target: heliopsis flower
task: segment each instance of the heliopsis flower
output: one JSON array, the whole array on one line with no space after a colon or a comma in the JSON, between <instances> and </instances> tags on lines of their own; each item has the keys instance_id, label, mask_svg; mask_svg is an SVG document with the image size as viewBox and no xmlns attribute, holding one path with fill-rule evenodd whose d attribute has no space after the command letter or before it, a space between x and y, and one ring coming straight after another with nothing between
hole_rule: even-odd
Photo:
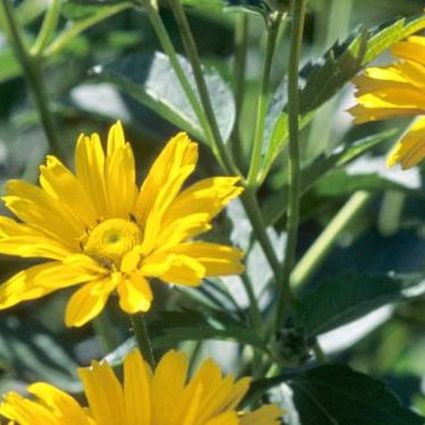
<instances>
[{"instance_id":1,"label":"heliopsis flower","mask_svg":"<svg viewBox=\"0 0 425 425\"><path fill-rule=\"evenodd\" d=\"M46 163L40 167L39 186L16 180L8 181L3 199L7 208L16 215L18 221L0 216L0 253L30 258L41 258L48 261L33 266L14 275L0 287L0 309L8 308L22 301L38 298L63 288L80 285L69 300L64 319L68 326L81 326L101 312L111 293L117 292L121 309L130 314L148 310L153 300L148 278L158 278L165 282L193 286L199 285L204 277L235 274L242 271L242 252L229 246L192 240L212 228L210 222L229 201L241 193L237 177L213 177L202 180L184 189L181 188L195 168L198 156L197 146L183 132L170 140L154 163L140 188L136 187L134 158L131 147L125 140L121 123L116 123L109 131L106 153L97 134L79 136L75 152L75 175L54 156L48 156Z\"/></svg>"},{"instance_id":2,"label":"heliopsis flower","mask_svg":"<svg viewBox=\"0 0 425 425\"><path fill-rule=\"evenodd\" d=\"M239 412L237 408L249 387L251 379L245 378L235 381L232 376L223 377L217 364L211 360L205 361L191 379L187 381L188 360L185 354L174 351L170 351L163 356L153 373L150 368L143 360L138 351L132 351L125 357L122 385L109 364L93 361L90 368L80 368L79 373L89 408L81 407L73 397L49 384L36 382L27 389L35 397L31 400L13 392L7 394L0 408L0 414L20 425L252 425L278 425L281 410L275 405L265 405L252 412Z\"/></svg>"},{"instance_id":3,"label":"heliopsis flower","mask_svg":"<svg viewBox=\"0 0 425 425\"><path fill-rule=\"evenodd\" d=\"M400 60L390 65L367 68L363 74L354 78L353 82L356 86L356 96L358 104L350 109L356 123L360 123L396 117L425 115L425 37L413 36L406 40L396 44L392 48L390 52ZM403 169L413 167L425 158L425 116L420 116L402 137L395 146L388 157L387 164L392 166L400 162Z\"/></svg>"}]
</instances>

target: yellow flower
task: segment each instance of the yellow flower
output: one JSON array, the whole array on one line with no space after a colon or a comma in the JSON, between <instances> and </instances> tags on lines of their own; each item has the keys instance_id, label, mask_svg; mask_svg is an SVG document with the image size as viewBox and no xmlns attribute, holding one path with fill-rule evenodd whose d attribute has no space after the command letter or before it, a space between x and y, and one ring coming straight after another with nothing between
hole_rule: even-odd
<instances>
[{"instance_id":1,"label":"yellow flower","mask_svg":"<svg viewBox=\"0 0 425 425\"><path fill-rule=\"evenodd\" d=\"M182 352L170 351L164 355L154 371L144 362L138 350L128 353L124 361L122 385L109 364L93 361L90 368L80 368L79 373L88 403L88 409L80 406L74 398L51 385L44 383L35 383L28 388L34 399L25 398L13 392L7 394L0 408L0 414L20 425L239 425L278 425L281 410L275 405L266 405L253 412L237 412L237 407L249 388L250 379L245 377L235 382L232 376L223 377L217 364L211 360L206 360L192 378L187 383L188 359Z\"/></svg>"},{"instance_id":2,"label":"yellow flower","mask_svg":"<svg viewBox=\"0 0 425 425\"><path fill-rule=\"evenodd\" d=\"M395 44L391 50L394 56L399 57L399 61L391 65L379 67L371 67L365 70L364 74L354 78L353 82L356 86L356 96L358 104L349 110L354 117L354 122L359 123L403 116L425 115L425 37L413 36L405 41ZM420 116L398 142L390 153L387 162L388 166L392 166L399 162L403 169L413 167L425 158L425 117Z\"/></svg>"},{"instance_id":3,"label":"yellow flower","mask_svg":"<svg viewBox=\"0 0 425 425\"><path fill-rule=\"evenodd\" d=\"M152 293L148 282L148 278L158 278L166 282L192 286L199 285L204 277L235 274L244 270L241 264L242 252L234 248L218 244L194 241L193 238L211 229L210 221L220 212L229 201L242 193L237 177L213 177L202 180L183 190L182 186L195 169L198 156L197 144L190 141L186 134L180 133L170 140L154 163L140 188L136 187L134 158L131 146L125 141L122 125L118 122L109 131L106 156L97 134L79 136L75 152L75 175L54 156L48 156L46 163L40 167L40 187L18 180L8 181L3 199L7 208L15 214L19 221L0 216L0 254L42 258L49 261L31 267L13 276L0 287L0 309L8 308L22 301L38 298L60 289L83 284L70 298L65 315L65 321L68 326L81 326L101 312L111 293L116 290L121 308L129 314L149 310L152 300Z\"/></svg>"}]
</instances>

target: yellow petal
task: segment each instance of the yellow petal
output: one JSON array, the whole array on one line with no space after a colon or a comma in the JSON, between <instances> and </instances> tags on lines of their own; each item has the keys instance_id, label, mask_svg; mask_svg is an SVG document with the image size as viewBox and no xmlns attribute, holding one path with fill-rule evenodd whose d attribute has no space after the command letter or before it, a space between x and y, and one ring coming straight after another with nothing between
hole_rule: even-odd
<instances>
[{"instance_id":1,"label":"yellow petal","mask_svg":"<svg viewBox=\"0 0 425 425\"><path fill-rule=\"evenodd\" d=\"M391 49L391 53L399 58L416 62L420 64L425 65L425 50L424 37L416 36L412 36L406 40L395 44Z\"/></svg>"},{"instance_id":2,"label":"yellow petal","mask_svg":"<svg viewBox=\"0 0 425 425\"><path fill-rule=\"evenodd\" d=\"M205 276L221 276L235 274L239 274L243 272L244 268L241 262L244 255L243 252L238 249L228 246L217 244L201 242L189 242L191 243L182 244L172 248L172 252L196 259L199 263L203 265L205 269Z\"/></svg>"},{"instance_id":3,"label":"yellow petal","mask_svg":"<svg viewBox=\"0 0 425 425\"><path fill-rule=\"evenodd\" d=\"M127 425L142 425L151 424L151 402L150 388L151 374L139 351L135 350L127 355L124 361L124 391L125 405L128 421Z\"/></svg>"},{"instance_id":4,"label":"yellow petal","mask_svg":"<svg viewBox=\"0 0 425 425\"><path fill-rule=\"evenodd\" d=\"M40 167L40 185L51 197L58 200L62 205L62 207L67 209L77 220L81 220L85 226L89 227L95 224L98 217L96 210L93 204L93 200L90 198L79 180L54 156L47 156L47 164Z\"/></svg>"},{"instance_id":5,"label":"yellow petal","mask_svg":"<svg viewBox=\"0 0 425 425\"><path fill-rule=\"evenodd\" d=\"M39 382L41 383L36 383L29 386L28 391L39 399L54 412L59 413L60 411L60 417L65 417L67 421L67 424L89 425L90 423L85 412L79 405L76 400L64 392L51 385Z\"/></svg>"},{"instance_id":6,"label":"yellow petal","mask_svg":"<svg viewBox=\"0 0 425 425\"><path fill-rule=\"evenodd\" d=\"M14 255L24 257L36 257L52 259L61 259L73 253L72 249L61 243L61 242L46 235L42 232L29 226L23 224L6 217L0 217L0 253L8 255Z\"/></svg>"},{"instance_id":7,"label":"yellow petal","mask_svg":"<svg viewBox=\"0 0 425 425\"><path fill-rule=\"evenodd\" d=\"M88 283L85 284L72 295L67 305L65 315L65 324L69 327L73 326L80 327L98 315L103 309L108 299L110 294L117 284L117 280L112 277L109 277L104 279Z\"/></svg>"},{"instance_id":8,"label":"yellow petal","mask_svg":"<svg viewBox=\"0 0 425 425\"><path fill-rule=\"evenodd\" d=\"M195 167L198 157L197 144L192 142L185 133L180 133L170 140L155 161L141 187L136 204L136 215L139 222L144 224L148 215L152 208L160 193L163 192L166 185L170 186L169 181L175 182L177 177L182 175L188 177ZM180 184L183 184L184 179L177 179ZM187 170L182 174L182 169ZM179 189L175 187L174 190Z\"/></svg>"},{"instance_id":9,"label":"yellow petal","mask_svg":"<svg viewBox=\"0 0 425 425\"><path fill-rule=\"evenodd\" d=\"M36 284L35 281L40 274L48 271L57 266L58 262L51 262L31 267L16 274L9 279L0 286L0 309L8 308L17 304L23 301L36 299L60 289L60 287L44 287Z\"/></svg>"},{"instance_id":10,"label":"yellow petal","mask_svg":"<svg viewBox=\"0 0 425 425\"><path fill-rule=\"evenodd\" d=\"M280 419L284 412L275 405L265 405L254 411L243 415L240 421L240 425L277 425L281 423Z\"/></svg>"},{"instance_id":11,"label":"yellow petal","mask_svg":"<svg viewBox=\"0 0 425 425\"><path fill-rule=\"evenodd\" d=\"M84 386L84 390L89 404L91 414L97 424L106 425L128 424L126 416L123 390L119 381L112 369L107 363L100 363L93 361L90 368L81 368L78 372Z\"/></svg>"},{"instance_id":12,"label":"yellow petal","mask_svg":"<svg viewBox=\"0 0 425 425\"><path fill-rule=\"evenodd\" d=\"M150 308L153 297L148 281L139 273L131 273L128 277L121 279L117 287L119 298L120 307L128 314L134 314L138 312L146 312Z\"/></svg>"},{"instance_id":13,"label":"yellow petal","mask_svg":"<svg viewBox=\"0 0 425 425\"><path fill-rule=\"evenodd\" d=\"M156 368L152 381L152 385L151 389L152 393L152 422L156 425L168 425L168 419L176 401L183 390L186 379L188 367L188 361L186 355L174 351L170 351L162 357Z\"/></svg>"},{"instance_id":14,"label":"yellow petal","mask_svg":"<svg viewBox=\"0 0 425 425\"><path fill-rule=\"evenodd\" d=\"M422 117L414 122L413 124L396 144L390 153L387 160L387 164L389 167L393 166L397 163L401 164L402 169L408 169L420 163L425 157L425 117Z\"/></svg>"},{"instance_id":15,"label":"yellow petal","mask_svg":"<svg viewBox=\"0 0 425 425\"><path fill-rule=\"evenodd\" d=\"M106 186L109 216L114 217L122 217L127 218L133 210L137 195L137 190L135 182L135 164L132 150L130 145L126 143L123 129L121 123L118 122L111 127L108 136L107 153L105 167Z\"/></svg>"},{"instance_id":16,"label":"yellow petal","mask_svg":"<svg viewBox=\"0 0 425 425\"><path fill-rule=\"evenodd\" d=\"M49 196L45 191L40 188L22 181L16 180L10 180L6 186L6 196L3 197L7 208L11 210L15 215L25 223L30 225L51 236L74 249L78 249L79 245L79 239L85 230L83 223L77 220L73 215L63 208L59 201Z\"/></svg>"},{"instance_id":17,"label":"yellow petal","mask_svg":"<svg viewBox=\"0 0 425 425\"><path fill-rule=\"evenodd\" d=\"M105 157L98 133L95 133L88 137L83 134L79 137L75 151L75 161L76 175L89 197L93 200L93 204L96 209L98 216L106 218L108 214L106 195L104 171L105 163Z\"/></svg>"},{"instance_id":18,"label":"yellow petal","mask_svg":"<svg viewBox=\"0 0 425 425\"><path fill-rule=\"evenodd\" d=\"M185 255L170 253L165 254L161 253L146 257L140 269L142 274L148 277L157 277L166 282L192 286L198 286L205 275L205 267L197 260Z\"/></svg>"}]
</instances>

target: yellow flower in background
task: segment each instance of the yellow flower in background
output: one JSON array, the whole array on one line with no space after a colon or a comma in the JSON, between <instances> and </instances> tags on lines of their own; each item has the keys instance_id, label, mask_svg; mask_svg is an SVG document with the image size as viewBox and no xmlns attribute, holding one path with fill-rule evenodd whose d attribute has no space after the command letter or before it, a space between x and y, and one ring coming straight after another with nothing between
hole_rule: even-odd
<instances>
[{"instance_id":1,"label":"yellow flower in background","mask_svg":"<svg viewBox=\"0 0 425 425\"><path fill-rule=\"evenodd\" d=\"M425 115L425 37L413 36L404 41L396 44L391 49L392 54L401 60L388 66L367 68L363 74L354 78L353 82L356 86L356 96L358 104L349 110L357 124L384 119L405 116ZM413 167L425 158L425 116L420 116L398 142L390 153L387 161L388 167L400 163L403 169Z\"/></svg>"},{"instance_id":2,"label":"yellow flower in background","mask_svg":"<svg viewBox=\"0 0 425 425\"><path fill-rule=\"evenodd\" d=\"M235 382L232 376L223 377L217 364L211 360L205 361L191 379L187 381L188 360L185 354L174 351L170 351L163 356L153 373L150 368L143 360L138 351L132 351L125 357L123 370L123 384L119 381L112 368L106 363L92 362L91 368L81 368L79 372L88 404L88 409L80 406L76 400L66 393L46 383L35 383L27 389L35 398L25 398L15 392L7 393L0 408L0 414L20 425L278 425L281 410L275 405L266 405L252 412L240 412L236 410L241 400L249 389L250 379L245 377Z\"/></svg>"},{"instance_id":3,"label":"yellow flower in background","mask_svg":"<svg viewBox=\"0 0 425 425\"><path fill-rule=\"evenodd\" d=\"M199 285L204 277L236 274L244 270L241 264L242 252L229 246L191 240L195 237L211 229L210 221L222 210L227 203L241 193L237 177L213 177L202 180L183 190L182 186L195 169L198 157L198 147L183 132L171 139L157 158L140 188L136 187L135 164L132 149L125 139L122 127L119 122L109 130L106 155L97 134L79 136L75 152L75 175L54 156L48 156L46 163L40 167L40 187L18 180L8 181L3 199L7 208L15 214L19 222L7 217L0 217L0 253L30 258L41 258L47 261L24 270L13 276L0 287L0 308L4 309L26 300L36 299L63 288L82 284L69 300L64 319L68 326L81 326L99 314L113 291L117 292L121 309L130 314L148 310L153 300L148 278L158 278L165 282L194 286Z\"/></svg>"}]
</instances>

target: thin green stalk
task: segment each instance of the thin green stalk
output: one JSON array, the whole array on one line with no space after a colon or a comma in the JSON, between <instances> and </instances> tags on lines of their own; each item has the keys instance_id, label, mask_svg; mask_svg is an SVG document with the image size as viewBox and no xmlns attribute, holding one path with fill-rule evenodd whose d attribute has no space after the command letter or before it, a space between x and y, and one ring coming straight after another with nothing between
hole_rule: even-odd
<instances>
[{"instance_id":1,"label":"thin green stalk","mask_svg":"<svg viewBox=\"0 0 425 425\"><path fill-rule=\"evenodd\" d=\"M261 159L261 153L265 127L265 121L267 112L269 97L269 87L272 64L276 45L277 37L282 19L283 13L277 13L268 27L266 48L265 59L263 67L259 93L255 128L253 146L253 150L251 156L251 162L247 180L249 186L254 187L258 184L257 180Z\"/></svg>"},{"instance_id":2,"label":"thin green stalk","mask_svg":"<svg viewBox=\"0 0 425 425\"><path fill-rule=\"evenodd\" d=\"M148 362L152 369L155 367L155 360L151 343L149 336L148 331L143 313L137 313L130 316L136 341L139 348L143 356L144 360Z\"/></svg>"},{"instance_id":3,"label":"thin green stalk","mask_svg":"<svg viewBox=\"0 0 425 425\"><path fill-rule=\"evenodd\" d=\"M235 158L239 158L242 153L241 138L240 133L239 135L241 113L244 100L245 84L245 78L248 46L249 26L248 14L242 13L236 17L234 41L235 54L233 68L233 80L236 112L235 127L233 133L233 142L232 144L233 154Z\"/></svg>"},{"instance_id":4,"label":"thin green stalk","mask_svg":"<svg viewBox=\"0 0 425 425\"><path fill-rule=\"evenodd\" d=\"M341 209L334 217L300 260L294 269L291 276L291 283L292 287L299 287L308 280L318 267L334 245L338 237L370 200L372 196L369 192L359 191L353 194Z\"/></svg>"},{"instance_id":5,"label":"thin green stalk","mask_svg":"<svg viewBox=\"0 0 425 425\"><path fill-rule=\"evenodd\" d=\"M93 326L94 330L99 339L103 349L106 354L111 353L118 346L117 341L115 337L113 327L110 319L108 315L109 311L105 308L103 312L93 321Z\"/></svg>"},{"instance_id":6,"label":"thin green stalk","mask_svg":"<svg viewBox=\"0 0 425 425\"><path fill-rule=\"evenodd\" d=\"M53 0L45 15L40 31L36 40L31 50L32 56L38 56L42 55L44 49L49 41L57 26L59 20L61 7L61 0Z\"/></svg>"},{"instance_id":7,"label":"thin green stalk","mask_svg":"<svg viewBox=\"0 0 425 425\"><path fill-rule=\"evenodd\" d=\"M299 103L298 74L300 55L301 51L306 8L306 0L292 0L292 21L288 75L288 112L289 134L289 145L288 168L289 173L288 188L287 233L287 241L283 266L282 271L282 279L279 283L277 295L276 326L279 326L284 314L286 307L292 303L292 295L290 285L290 276L295 260L297 241L298 237L299 215L300 169L299 128Z\"/></svg>"},{"instance_id":8,"label":"thin green stalk","mask_svg":"<svg viewBox=\"0 0 425 425\"><path fill-rule=\"evenodd\" d=\"M254 327L256 332L261 336L262 332L262 322L261 313L258 305L258 301L253 289L252 283L249 277L246 273L241 274L241 279L249 300L249 307L251 322Z\"/></svg>"},{"instance_id":9,"label":"thin green stalk","mask_svg":"<svg viewBox=\"0 0 425 425\"><path fill-rule=\"evenodd\" d=\"M254 233L270 265L276 280L277 281L280 274L281 266L266 231L266 228L256 196L255 190L247 188L242 195L241 198L243 204L247 215L253 228Z\"/></svg>"},{"instance_id":10,"label":"thin green stalk","mask_svg":"<svg viewBox=\"0 0 425 425\"><path fill-rule=\"evenodd\" d=\"M208 121L208 125L211 136L212 146L216 153L223 163L227 172L234 174L239 174L231 157L227 150L219 128L210 97L202 69L202 65L200 59L195 41L186 15L180 0L169 0L170 5L175 17L187 56L191 64L195 80L202 104Z\"/></svg>"},{"instance_id":11,"label":"thin green stalk","mask_svg":"<svg viewBox=\"0 0 425 425\"><path fill-rule=\"evenodd\" d=\"M9 37L9 41L21 66L25 78L29 87L42 124L49 143L50 150L54 152L60 152L60 147L59 140L56 132L52 114L49 108L48 99L43 80L41 67L39 62L34 58L32 58L25 44L13 12L11 1L7 0L0 0L0 10L1 20L7 27L6 33Z\"/></svg>"}]
</instances>

